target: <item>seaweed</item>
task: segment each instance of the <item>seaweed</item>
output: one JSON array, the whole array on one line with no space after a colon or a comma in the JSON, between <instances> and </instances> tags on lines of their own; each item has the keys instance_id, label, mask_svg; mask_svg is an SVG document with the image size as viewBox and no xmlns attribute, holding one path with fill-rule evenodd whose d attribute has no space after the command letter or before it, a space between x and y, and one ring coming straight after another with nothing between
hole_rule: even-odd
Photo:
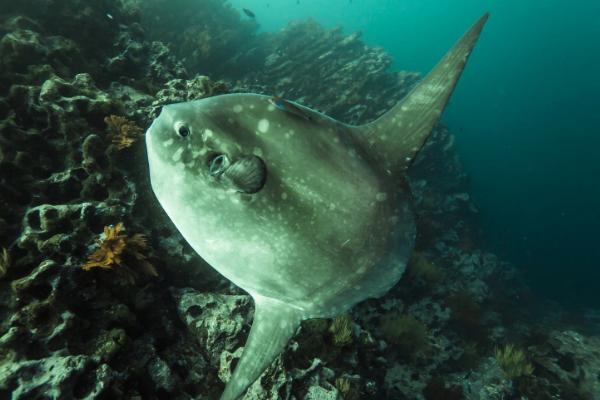
<instances>
[{"instance_id":1,"label":"seaweed","mask_svg":"<svg viewBox=\"0 0 600 400\"><path fill-rule=\"evenodd\" d=\"M332 340L334 345L339 347L343 347L352 343L354 338L352 326L352 319L348 314L344 314L339 316L335 318L329 328L329 330L332 335Z\"/></svg>"},{"instance_id":2,"label":"seaweed","mask_svg":"<svg viewBox=\"0 0 600 400\"><path fill-rule=\"evenodd\" d=\"M120 150L127 148L134 144L139 138L143 137L143 130L133 122L124 117L115 115L110 115L104 119L105 122L109 130L109 134L107 136L111 141Z\"/></svg>"},{"instance_id":3,"label":"seaweed","mask_svg":"<svg viewBox=\"0 0 600 400\"><path fill-rule=\"evenodd\" d=\"M353 380L346 376L342 376L335 379L335 386L341 394L344 400L357 400L361 398L361 394L357 384Z\"/></svg>"},{"instance_id":4,"label":"seaweed","mask_svg":"<svg viewBox=\"0 0 600 400\"><path fill-rule=\"evenodd\" d=\"M392 314L382 318L381 323L381 327L385 340L395 346L404 355L414 358L425 351L429 348L428 337L428 330L425 324L411 315L396 315Z\"/></svg>"},{"instance_id":5,"label":"seaweed","mask_svg":"<svg viewBox=\"0 0 600 400\"><path fill-rule=\"evenodd\" d=\"M89 271L96 268L110 270L117 266L125 279L129 283L134 283L138 275L132 268L133 267L147 276L156 277L158 274L155 268L150 262L146 253L148 249L147 238L145 235L137 233L130 237L122 233L123 229L123 223L121 222L114 226L105 226L101 238L96 240L98 247L88 258L88 259L82 266L82 270Z\"/></svg>"},{"instance_id":6,"label":"seaweed","mask_svg":"<svg viewBox=\"0 0 600 400\"><path fill-rule=\"evenodd\" d=\"M8 271L9 268L11 264L11 257L9 252L6 248L2 248L2 250L0 253L0 278L4 277Z\"/></svg>"},{"instance_id":7,"label":"seaweed","mask_svg":"<svg viewBox=\"0 0 600 400\"><path fill-rule=\"evenodd\" d=\"M443 274L439 267L438 267L427 259L422 253L415 251L412 256L409 262L408 267L409 273L413 276L420 279L429 284L435 284L440 282L443 278Z\"/></svg>"},{"instance_id":8,"label":"seaweed","mask_svg":"<svg viewBox=\"0 0 600 400\"><path fill-rule=\"evenodd\" d=\"M512 380L518 378L532 375L534 370L532 364L528 361L524 351L516 347L512 344L508 344L501 348L497 348L495 352L495 358L501 368L506 379Z\"/></svg>"}]
</instances>

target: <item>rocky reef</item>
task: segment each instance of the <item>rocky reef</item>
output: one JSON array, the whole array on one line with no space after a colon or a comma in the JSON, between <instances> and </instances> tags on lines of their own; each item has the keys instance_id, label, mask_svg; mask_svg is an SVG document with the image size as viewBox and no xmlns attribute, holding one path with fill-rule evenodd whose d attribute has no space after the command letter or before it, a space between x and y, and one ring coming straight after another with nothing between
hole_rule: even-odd
<instances>
[{"instance_id":1,"label":"rocky reef","mask_svg":"<svg viewBox=\"0 0 600 400\"><path fill-rule=\"evenodd\" d=\"M256 22L241 19L238 11L221 1L50 0L2 2L0 9L0 329L0 399L211 399L219 396L241 352L252 318L252 299L219 276L193 252L158 206L149 187L144 147L140 136L162 105L230 92L248 91L280 95L313 107L350 124L373 121L405 95L420 78L415 72L390 72L391 59L384 50L364 45L359 35L324 29L313 21L295 22L279 33L257 33ZM452 134L440 124L413 166L410 179L418 212L419 237L416 251L401 282L383 298L366 301L334 320L307 320L286 350L246 394L245 399L508 399L598 399L600 348L597 337L577 329L577 318L567 319L556 306L547 318L535 318L529 293L514 268L486 250L480 239L477 211L468 194L468 180L455 153Z\"/></svg>"}]
</instances>

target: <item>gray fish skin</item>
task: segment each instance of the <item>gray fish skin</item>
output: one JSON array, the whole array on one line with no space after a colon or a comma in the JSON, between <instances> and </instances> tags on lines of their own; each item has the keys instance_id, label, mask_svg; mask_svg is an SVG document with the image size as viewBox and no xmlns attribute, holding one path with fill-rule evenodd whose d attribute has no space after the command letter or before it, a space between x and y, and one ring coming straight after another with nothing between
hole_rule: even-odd
<instances>
[{"instance_id":1,"label":"gray fish skin","mask_svg":"<svg viewBox=\"0 0 600 400\"><path fill-rule=\"evenodd\" d=\"M363 300L385 294L401 277L414 245L415 228L410 191L406 183L405 172L437 122L457 81L487 18L487 13L465 35L434 69L407 97L381 118L368 125L356 127L343 124L317 112L293 103L308 119L275 107L268 96L253 94L232 94L165 106L147 131L146 140L152 188L161 205L183 236L200 256L224 276L249 293L255 301L254 321L243 355L226 387L221 400L238 399L283 349L303 319L335 316ZM241 165L239 160L262 160L266 169L266 182L256 193L247 194L222 177L227 174L214 174L209 168L216 155L223 155L239 171L259 164L250 162Z\"/></svg>"}]
</instances>

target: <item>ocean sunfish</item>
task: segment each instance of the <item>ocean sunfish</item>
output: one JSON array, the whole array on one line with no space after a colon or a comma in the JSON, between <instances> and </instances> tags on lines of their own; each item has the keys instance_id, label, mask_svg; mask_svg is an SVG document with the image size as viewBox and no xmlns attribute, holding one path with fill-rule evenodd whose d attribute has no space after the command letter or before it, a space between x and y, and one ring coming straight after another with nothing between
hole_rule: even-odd
<instances>
[{"instance_id":1,"label":"ocean sunfish","mask_svg":"<svg viewBox=\"0 0 600 400\"><path fill-rule=\"evenodd\" d=\"M401 277L414 245L415 225L405 173L439 119L487 19L487 13L463 36L430 73L403 100L374 122L360 126L350 126L305 107L279 98L255 94L229 94L165 106L147 131L146 140L152 189L164 209L183 236L201 257L224 276L249 293L255 301L254 321L243 354L220 399L229 400L238 399L281 352L304 319L333 317L365 299L384 295Z\"/></svg>"}]
</instances>

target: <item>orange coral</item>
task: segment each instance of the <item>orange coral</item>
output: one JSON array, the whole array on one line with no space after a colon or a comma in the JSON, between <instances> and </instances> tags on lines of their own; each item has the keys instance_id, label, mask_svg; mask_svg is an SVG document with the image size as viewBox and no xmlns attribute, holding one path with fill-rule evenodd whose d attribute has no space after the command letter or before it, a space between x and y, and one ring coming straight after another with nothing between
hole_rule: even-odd
<instances>
[{"instance_id":1,"label":"orange coral","mask_svg":"<svg viewBox=\"0 0 600 400\"><path fill-rule=\"evenodd\" d=\"M124 117L115 115L111 115L103 119L107 125L110 132L108 136L117 147L120 150L130 147L134 143L141 137L143 136L143 130L133 122Z\"/></svg>"},{"instance_id":2,"label":"orange coral","mask_svg":"<svg viewBox=\"0 0 600 400\"><path fill-rule=\"evenodd\" d=\"M94 268L111 269L115 266L119 266L126 273L128 281L135 281L135 273L128 267L124 263L124 259L131 261L127 265L139 268L145 275L154 276L158 275L157 271L149 261L145 253L148 247L146 236L139 233L129 237L123 233L123 224L121 222L114 226L108 226L104 227L103 237L95 241L100 247L89 256L87 261L82 267L86 272Z\"/></svg>"}]
</instances>

